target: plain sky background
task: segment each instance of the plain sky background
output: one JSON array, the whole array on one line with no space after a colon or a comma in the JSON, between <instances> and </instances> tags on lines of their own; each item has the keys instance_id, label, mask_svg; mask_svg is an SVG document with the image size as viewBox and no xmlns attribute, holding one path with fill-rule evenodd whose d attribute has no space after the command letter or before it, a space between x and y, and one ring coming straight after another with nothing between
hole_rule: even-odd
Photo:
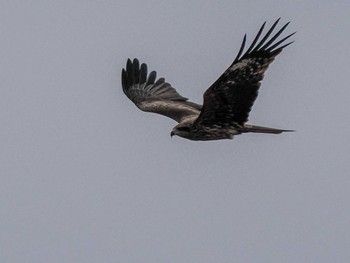
<instances>
[{"instance_id":1,"label":"plain sky background","mask_svg":"<svg viewBox=\"0 0 350 263\"><path fill-rule=\"evenodd\" d=\"M349 117L350 1L90 1L0 1L0 143L0 263L151 262L221 262L349 262L350 256L350 124ZM183 95L202 104L202 94L234 60L245 32L251 42L264 20L270 25L281 16L281 25L291 22L284 35L297 31L294 43L282 52L268 70L250 117L250 123L278 128L295 129L296 133L277 135L249 134L235 137L233 141L194 142L176 137L170 138L171 129L177 123L164 117L139 111L121 92L120 72L127 59L137 57L169 82Z\"/></svg>"}]
</instances>

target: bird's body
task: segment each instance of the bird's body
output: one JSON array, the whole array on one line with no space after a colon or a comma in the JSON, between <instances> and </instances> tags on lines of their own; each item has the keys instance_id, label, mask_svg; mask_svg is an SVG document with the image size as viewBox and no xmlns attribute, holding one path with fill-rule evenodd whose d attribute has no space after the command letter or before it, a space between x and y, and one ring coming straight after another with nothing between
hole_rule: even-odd
<instances>
[{"instance_id":1,"label":"bird's body","mask_svg":"<svg viewBox=\"0 0 350 263\"><path fill-rule=\"evenodd\" d=\"M244 36L243 42L236 58L232 64L204 94L204 101L203 106L194 103L183 97L168 83L162 77L156 81L156 71L151 72L147 77L147 64L140 64L137 59L127 61L127 66L122 72L122 84L124 93L143 111L157 113L171 118L180 123L173 128L171 135L176 135L187 139L207 141L208 140L231 139L236 135L249 132L278 134L289 130L284 130L250 125L246 124L252 106L257 96L261 81L265 72L276 56L288 45L292 42L279 46L294 33L289 35L281 40L275 41L288 25L288 23L269 39L279 20L277 20L263 38L259 41L260 36L264 28L265 22L247 51L242 55L245 46L246 36Z\"/></svg>"}]
</instances>

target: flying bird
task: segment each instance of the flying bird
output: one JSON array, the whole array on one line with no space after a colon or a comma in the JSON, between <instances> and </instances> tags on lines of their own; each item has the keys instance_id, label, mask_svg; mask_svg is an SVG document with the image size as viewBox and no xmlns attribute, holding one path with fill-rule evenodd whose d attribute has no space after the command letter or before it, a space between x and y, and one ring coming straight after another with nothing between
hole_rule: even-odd
<instances>
[{"instance_id":1,"label":"flying bird","mask_svg":"<svg viewBox=\"0 0 350 263\"><path fill-rule=\"evenodd\" d=\"M138 59L127 60L126 69L122 69L122 88L127 97L142 111L157 113L173 119L179 123L171 130L171 136L176 135L188 139L198 141L232 139L234 135L245 133L261 133L278 134L293 130L287 130L264 127L247 124L250 111L257 96L264 74L268 67L282 50L294 41L285 43L295 32L279 40L277 39L287 27L289 22L275 33L275 29L280 19L278 19L262 38L261 36L266 23L264 22L248 49L244 52L246 41L245 35L238 53L232 64L226 70L204 93L204 104L200 105L189 101L178 93L164 78L157 79L155 70L147 76L147 65L142 62L141 66Z\"/></svg>"}]
</instances>

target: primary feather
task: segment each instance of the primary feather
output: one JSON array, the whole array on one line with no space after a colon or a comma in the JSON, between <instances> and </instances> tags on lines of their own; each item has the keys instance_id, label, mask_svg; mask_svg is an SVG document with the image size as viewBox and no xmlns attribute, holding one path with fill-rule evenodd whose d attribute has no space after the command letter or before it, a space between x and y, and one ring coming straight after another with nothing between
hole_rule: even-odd
<instances>
[{"instance_id":1,"label":"primary feather","mask_svg":"<svg viewBox=\"0 0 350 263\"><path fill-rule=\"evenodd\" d=\"M252 107L257 97L261 82L267 69L281 51L293 42L284 42L295 33L290 34L278 41L278 37L283 33L289 23L286 24L275 33L273 33L280 19L278 19L262 38L266 21L261 27L248 49L244 52L246 41L245 35L238 53L232 64L226 70L205 92L203 106L188 101L188 99L182 96L163 78L156 79L156 72L152 71L147 77L147 64L140 64L137 59L127 61L126 69L122 69L122 84L123 90L127 97L137 105L141 110L161 114L175 120L180 123L174 128L172 133L193 140L213 140L231 138L237 134L249 132L272 133L279 133L290 130L283 130L250 125L246 125Z\"/></svg>"}]
</instances>

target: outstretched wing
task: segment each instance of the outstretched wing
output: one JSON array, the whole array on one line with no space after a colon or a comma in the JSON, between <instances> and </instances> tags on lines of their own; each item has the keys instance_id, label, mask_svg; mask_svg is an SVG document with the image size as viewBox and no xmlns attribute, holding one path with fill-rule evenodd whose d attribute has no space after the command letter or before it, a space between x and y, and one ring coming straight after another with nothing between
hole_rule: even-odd
<instances>
[{"instance_id":1,"label":"outstretched wing","mask_svg":"<svg viewBox=\"0 0 350 263\"><path fill-rule=\"evenodd\" d=\"M195 123L200 125L209 126L217 125L223 127L228 126L243 125L248 119L249 113L258 94L260 83L264 76L265 72L274 59L282 50L285 47L293 42L285 43L285 41L295 33L289 35L278 41L275 41L285 29L289 23L285 25L269 39L270 35L274 30L279 20L279 18L272 26L263 38L259 41L262 32L266 22L261 27L252 43L242 56L246 40L246 35L244 36L242 44L237 56L232 64L208 90L204 94L204 102L202 111Z\"/></svg>"},{"instance_id":2,"label":"outstretched wing","mask_svg":"<svg viewBox=\"0 0 350 263\"><path fill-rule=\"evenodd\" d=\"M139 61L135 58L132 62L129 58L125 67L127 68L122 70L122 84L123 90L126 95L137 107L143 111L157 113L171 118L179 122L189 115L198 115L200 112L201 106L197 104L187 101L188 99L180 95L169 83L165 82L165 78L160 78L156 81L156 72L152 71L147 77L147 65L143 63L144 64L139 65Z\"/></svg>"}]
</instances>

